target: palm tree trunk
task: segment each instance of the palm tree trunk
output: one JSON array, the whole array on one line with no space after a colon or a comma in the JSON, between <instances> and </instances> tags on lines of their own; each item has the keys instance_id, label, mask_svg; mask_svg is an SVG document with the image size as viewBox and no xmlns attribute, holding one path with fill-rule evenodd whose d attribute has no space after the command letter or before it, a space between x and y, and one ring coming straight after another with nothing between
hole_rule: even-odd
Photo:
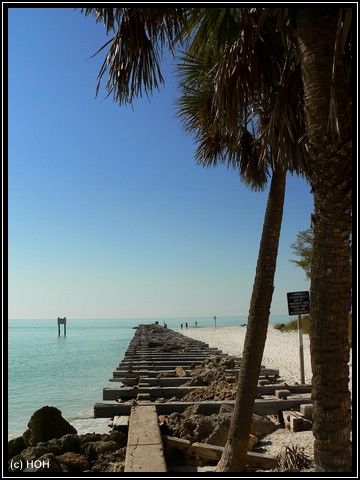
<instances>
[{"instance_id":1,"label":"palm tree trunk","mask_svg":"<svg viewBox=\"0 0 360 480\"><path fill-rule=\"evenodd\" d=\"M246 464L246 457L253 412L254 402L257 395L257 386L266 339L271 304L274 287L274 279L281 226L285 192L286 172L279 168L273 172L265 216L254 284L252 293L246 333L237 389L234 411L225 448L216 470L218 472L239 472L244 471Z\"/></svg>"},{"instance_id":2,"label":"palm tree trunk","mask_svg":"<svg viewBox=\"0 0 360 480\"><path fill-rule=\"evenodd\" d=\"M341 68L337 68L335 78L339 117L339 134L329 131L330 88L332 73L332 64L338 17L338 9L328 8L298 8L297 13L297 29L303 80L305 109L309 151L312 167L311 178L315 204L314 221L314 243L311 288L311 320L310 339L312 364L314 413L313 418L314 454L317 471L326 472L350 472L352 463L350 434L351 430L351 398L348 386L349 378L349 352L348 329L350 270L351 198L351 140L352 136L351 117L351 104Z\"/></svg>"}]
</instances>

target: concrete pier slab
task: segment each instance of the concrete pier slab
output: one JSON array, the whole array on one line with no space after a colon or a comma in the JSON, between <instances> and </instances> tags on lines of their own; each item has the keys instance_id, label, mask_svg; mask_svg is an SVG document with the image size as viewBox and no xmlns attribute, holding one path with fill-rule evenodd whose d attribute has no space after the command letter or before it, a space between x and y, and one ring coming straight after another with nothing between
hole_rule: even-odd
<instances>
[{"instance_id":1,"label":"concrete pier slab","mask_svg":"<svg viewBox=\"0 0 360 480\"><path fill-rule=\"evenodd\" d=\"M167 469L164 454L164 449L158 421L158 417L155 405L147 405L145 406L135 406L131 408L127 448L125 462L125 472L167 472Z\"/></svg>"}]
</instances>

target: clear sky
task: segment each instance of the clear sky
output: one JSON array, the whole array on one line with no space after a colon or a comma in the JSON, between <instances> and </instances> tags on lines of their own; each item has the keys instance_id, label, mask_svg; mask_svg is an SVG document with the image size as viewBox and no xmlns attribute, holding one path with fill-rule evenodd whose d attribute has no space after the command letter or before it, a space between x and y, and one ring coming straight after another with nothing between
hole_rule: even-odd
<instances>
[{"instance_id":1,"label":"clear sky","mask_svg":"<svg viewBox=\"0 0 360 480\"><path fill-rule=\"evenodd\" d=\"M98 72L105 54L89 59L107 39L103 25L71 8L11 8L9 12L8 223L8 296L9 318L118 318L208 316L240 316L248 313L268 192L253 192L241 183L237 172L222 166L210 169L197 166L194 157L195 146L192 138L184 134L175 114L174 102L177 96L175 70L171 58L166 59L164 74L167 84L149 100L145 97L135 101L133 107L121 107L105 96L104 90L95 98ZM304 272L288 260L293 257L290 247L299 231L308 229L314 202L308 185L303 179L288 175L284 214L271 314L288 315L286 292L310 289Z\"/></svg>"}]
</instances>

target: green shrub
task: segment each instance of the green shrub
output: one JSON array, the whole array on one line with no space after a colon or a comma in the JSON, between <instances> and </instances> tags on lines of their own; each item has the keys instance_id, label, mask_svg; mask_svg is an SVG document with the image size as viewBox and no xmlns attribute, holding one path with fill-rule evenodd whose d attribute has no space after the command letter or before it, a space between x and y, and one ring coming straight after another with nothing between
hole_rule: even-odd
<instances>
[{"instance_id":1,"label":"green shrub","mask_svg":"<svg viewBox=\"0 0 360 480\"><path fill-rule=\"evenodd\" d=\"M298 322L297 318L296 318L285 324L277 324L273 327L281 331L290 331L297 330L298 328ZM310 318L307 314L306 316L302 316L301 321L302 332L306 334L309 333L310 319Z\"/></svg>"},{"instance_id":2,"label":"green shrub","mask_svg":"<svg viewBox=\"0 0 360 480\"><path fill-rule=\"evenodd\" d=\"M297 330L298 328L298 322L297 318L294 319L285 324L278 324L274 325L274 328L279 330L282 331L290 331ZM302 331L305 335L309 333L311 319L309 315L304 315L301 319L301 323ZM349 339L350 347L352 347L352 314L349 314Z\"/></svg>"}]
</instances>

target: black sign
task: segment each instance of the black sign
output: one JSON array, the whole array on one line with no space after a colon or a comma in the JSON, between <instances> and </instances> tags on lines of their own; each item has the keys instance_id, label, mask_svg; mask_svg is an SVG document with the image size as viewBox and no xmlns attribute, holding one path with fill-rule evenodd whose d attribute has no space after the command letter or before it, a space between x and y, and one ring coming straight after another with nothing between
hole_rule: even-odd
<instances>
[{"instance_id":1,"label":"black sign","mask_svg":"<svg viewBox=\"0 0 360 480\"><path fill-rule=\"evenodd\" d=\"M289 315L294 315L309 314L309 291L302 291L300 292L287 292L288 307Z\"/></svg>"}]
</instances>

